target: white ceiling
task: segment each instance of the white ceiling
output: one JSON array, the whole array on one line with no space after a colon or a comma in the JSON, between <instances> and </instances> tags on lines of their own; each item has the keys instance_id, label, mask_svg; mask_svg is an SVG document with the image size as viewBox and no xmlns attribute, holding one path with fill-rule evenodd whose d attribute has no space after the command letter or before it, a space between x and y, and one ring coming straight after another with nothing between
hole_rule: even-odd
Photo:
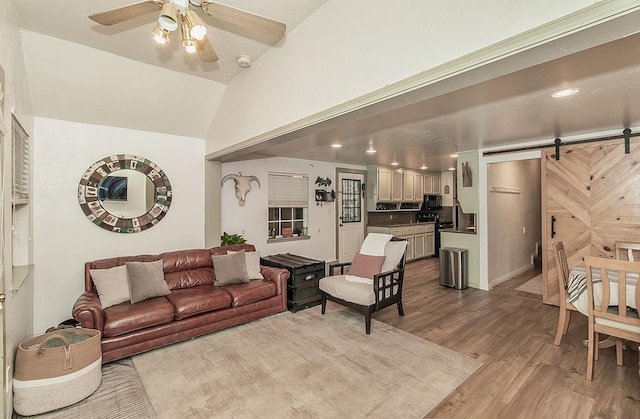
<instances>
[{"instance_id":1,"label":"white ceiling","mask_svg":"<svg viewBox=\"0 0 640 419\"><path fill-rule=\"evenodd\" d=\"M640 126L640 34L634 34L638 16L630 15L625 19L582 32L581 36L567 37L544 50L530 50L409 93L403 98L392 98L380 104L275 138L265 143L220 157L224 161L280 156L362 165L376 164L387 165L395 158L403 167L417 169L424 163L433 171L446 170L452 163L448 155L454 150L468 150L607 131ZM227 26L222 31L211 26L210 37L221 59L217 64L203 65L194 57L186 56L174 42L169 51L154 45L150 33L157 15L152 14L112 27L103 27L92 22L86 15L129 4L131 0L115 0L108 2L97 0L59 0L54 2L15 2L22 28L176 71L226 83L242 70L237 66L235 57L243 53L256 59L273 45L275 40L249 38L250 34ZM324 4L327 0L225 0L223 3L284 22L288 32ZM579 88L581 92L569 98L553 99L550 95L554 90L569 86ZM374 156L364 153L370 142L379 151ZM328 147L333 142L342 142L343 148L336 150ZM285 38L275 48L287 48Z\"/></svg>"},{"instance_id":2,"label":"white ceiling","mask_svg":"<svg viewBox=\"0 0 640 419\"><path fill-rule=\"evenodd\" d=\"M169 43L162 47L153 41L152 31L160 13L149 13L134 19L111 26L102 26L89 19L89 15L136 3L134 0L58 0L54 1L15 1L21 28L93 48L148 64L223 83L227 83L243 70L237 64L237 56L247 54L254 62L271 47L281 48L286 47L286 36L280 41L273 37L226 23L204 14L196 9L208 28L208 36L219 57L219 61L212 63L202 63L197 55L186 54L181 46L178 34L173 34ZM328 0L270 0L266 1L244 0L224 0L220 3L285 23L289 34L301 22L323 5Z\"/></svg>"}]
</instances>

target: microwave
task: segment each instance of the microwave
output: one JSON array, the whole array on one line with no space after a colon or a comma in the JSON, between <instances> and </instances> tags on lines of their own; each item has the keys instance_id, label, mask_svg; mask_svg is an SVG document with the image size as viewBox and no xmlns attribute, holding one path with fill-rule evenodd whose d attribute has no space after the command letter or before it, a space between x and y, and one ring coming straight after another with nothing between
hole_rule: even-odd
<instances>
[{"instance_id":1,"label":"microwave","mask_svg":"<svg viewBox=\"0 0 640 419\"><path fill-rule=\"evenodd\" d=\"M425 209L429 210L434 209L441 209L442 207L442 199L441 195L434 195L428 194L430 195L424 195L424 200L423 204L425 208Z\"/></svg>"}]
</instances>

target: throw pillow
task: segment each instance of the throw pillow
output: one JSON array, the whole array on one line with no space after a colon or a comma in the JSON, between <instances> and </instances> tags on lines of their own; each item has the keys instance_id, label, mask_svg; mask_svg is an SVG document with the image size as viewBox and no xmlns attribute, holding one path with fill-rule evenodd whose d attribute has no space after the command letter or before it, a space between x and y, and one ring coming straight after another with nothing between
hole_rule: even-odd
<instances>
[{"instance_id":1,"label":"throw pillow","mask_svg":"<svg viewBox=\"0 0 640 419\"><path fill-rule=\"evenodd\" d=\"M106 308L117 304L125 302L130 300L130 295L128 282L127 267L124 265L106 269L90 269L90 274L99 296L102 308Z\"/></svg>"},{"instance_id":2,"label":"throw pillow","mask_svg":"<svg viewBox=\"0 0 640 419\"><path fill-rule=\"evenodd\" d=\"M136 303L150 298L162 296L169 294L170 290L164 278L163 265L163 260L149 262L126 262L129 280L129 288L131 296L131 304Z\"/></svg>"},{"instance_id":3,"label":"throw pillow","mask_svg":"<svg viewBox=\"0 0 640 419\"><path fill-rule=\"evenodd\" d=\"M224 255L212 255L212 259L215 273L215 278L214 285L219 286L240 283L247 283L251 281L247 273L244 250L235 253L232 253Z\"/></svg>"},{"instance_id":4,"label":"throw pillow","mask_svg":"<svg viewBox=\"0 0 640 419\"><path fill-rule=\"evenodd\" d=\"M349 275L372 279L374 275L382 272L381 269L385 259L385 256L379 256L365 255L360 253L356 253L349 269Z\"/></svg>"},{"instance_id":5,"label":"throw pillow","mask_svg":"<svg viewBox=\"0 0 640 419\"><path fill-rule=\"evenodd\" d=\"M245 259L246 269L248 277L252 280L257 279L264 279L260 269L260 255L259 251L245 251ZM237 253L237 251L227 251L227 254Z\"/></svg>"}]
</instances>

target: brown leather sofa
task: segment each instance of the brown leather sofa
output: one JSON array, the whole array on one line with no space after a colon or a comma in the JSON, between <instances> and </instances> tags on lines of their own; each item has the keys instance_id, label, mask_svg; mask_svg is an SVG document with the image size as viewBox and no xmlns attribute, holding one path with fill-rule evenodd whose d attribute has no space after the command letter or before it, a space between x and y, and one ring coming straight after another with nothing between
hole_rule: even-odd
<instances>
[{"instance_id":1,"label":"brown leather sofa","mask_svg":"<svg viewBox=\"0 0 640 419\"><path fill-rule=\"evenodd\" d=\"M211 255L224 255L229 250L255 251L254 245L245 244L203 249L174 251L156 255L142 255L110 258L85 263L85 290L76 301L72 311L73 317L81 323L82 327L100 330L102 334L103 363L108 362L260 318L287 310L286 288L289 272L285 269L263 266L259 267L265 280L253 280L249 283L214 286L215 274ZM90 274L90 269L106 269L122 265L126 262L151 262L162 259L164 278L171 292L165 296L152 298L132 304L125 302L103 309Z\"/></svg>"}]
</instances>

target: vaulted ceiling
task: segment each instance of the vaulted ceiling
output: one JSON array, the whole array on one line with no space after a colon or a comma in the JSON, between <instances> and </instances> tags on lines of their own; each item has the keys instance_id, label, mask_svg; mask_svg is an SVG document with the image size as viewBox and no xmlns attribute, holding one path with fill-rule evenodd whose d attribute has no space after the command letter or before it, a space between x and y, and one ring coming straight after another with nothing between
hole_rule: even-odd
<instances>
[{"instance_id":1,"label":"vaulted ceiling","mask_svg":"<svg viewBox=\"0 0 640 419\"><path fill-rule=\"evenodd\" d=\"M640 126L640 38L636 24L640 19L637 13L588 29L543 46L516 54L467 72L350 113L276 137L264 143L219 157L223 162L255 158L281 156L361 165L388 164L395 159L404 167L416 169L425 164L432 170L446 170L451 164L450 153L454 150L475 149L599 132ZM248 55L255 61L270 48L286 48L287 37L280 41L205 17L213 44L220 57L219 62L203 64L194 56L187 56L175 41L167 48L154 45L150 37L157 15L153 13L110 27L100 26L88 19L87 15L128 4L131 0L114 0L107 3L99 0L60 0L53 2L16 2L20 23L23 29L83 45L158 67L222 83L226 83L242 71L235 61L238 55ZM227 0L223 3L284 22L289 33L306 18L322 7L327 0L271 0L258 2L247 0ZM559 99L551 98L551 92L566 87L581 89L577 95ZM373 155L363 152L371 145L379 151ZM342 148L333 150L329 145L340 141Z\"/></svg>"}]
</instances>

